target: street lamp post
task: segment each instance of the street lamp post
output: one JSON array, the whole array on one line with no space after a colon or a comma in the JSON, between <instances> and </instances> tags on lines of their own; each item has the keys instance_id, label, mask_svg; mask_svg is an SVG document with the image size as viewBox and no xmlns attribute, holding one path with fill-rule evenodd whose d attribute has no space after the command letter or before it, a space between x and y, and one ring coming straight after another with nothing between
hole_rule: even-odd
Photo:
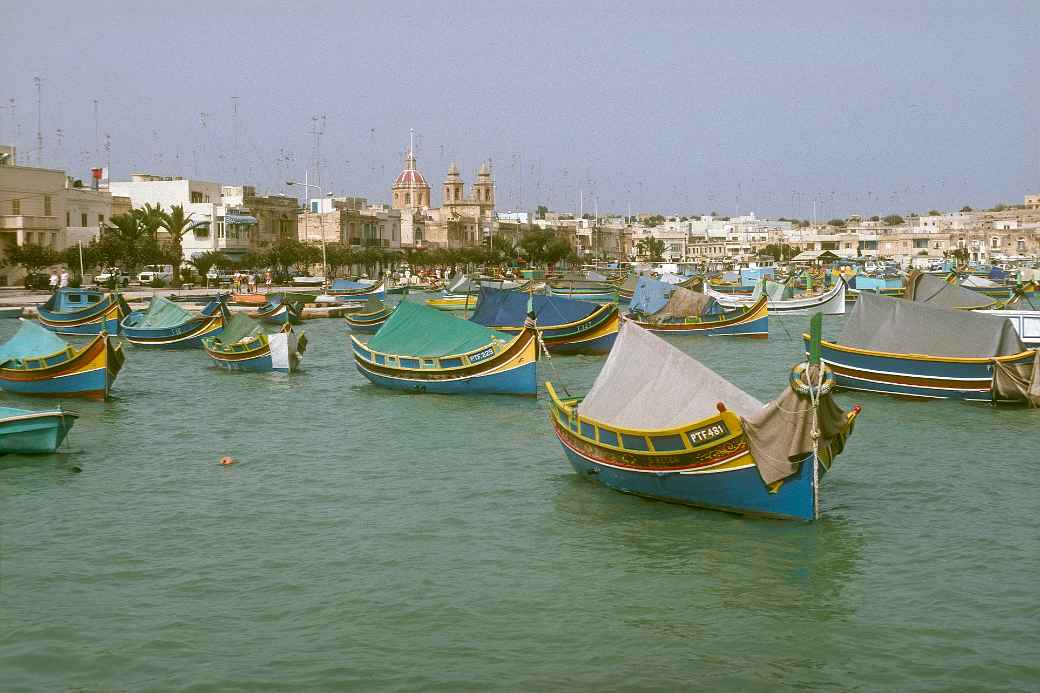
<instances>
[{"instance_id":1,"label":"street lamp post","mask_svg":"<svg viewBox=\"0 0 1040 693\"><path fill-rule=\"evenodd\" d=\"M326 242L324 229L323 216L319 216L319 222L321 238L321 242L323 266L323 287L328 287L328 273L326 247ZM319 197L323 204L324 197L321 190L320 186L315 184L309 184L309 172L305 170L305 181L301 183L297 181L286 181L286 185L290 186L297 185L305 188L305 197L309 188L313 188L317 189ZM324 214L319 208L319 215Z\"/></svg>"}]
</instances>

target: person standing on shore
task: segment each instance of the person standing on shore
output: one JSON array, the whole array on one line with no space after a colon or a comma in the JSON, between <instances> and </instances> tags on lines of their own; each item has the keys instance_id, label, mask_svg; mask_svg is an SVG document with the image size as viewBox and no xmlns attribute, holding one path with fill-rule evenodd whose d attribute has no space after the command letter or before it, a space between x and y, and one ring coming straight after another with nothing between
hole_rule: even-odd
<instances>
[{"instance_id":1,"label":"person standing on shore","mask_svg":"<svg viewBox=\"0 0 1040 693\"><path fill-rule=\"evenodd\" d=\"M49 278L49 282L50 290L53 295L57 290L59 281L59 277L56 270L52 270Z\"/></svg>"},{"instance_id":2,"label":"person standing on shore","mask_svg":"<svg viewBox=\"0 0 1040 693\"><path fill-rule=\"evenodd\" d=\"M69 273L67 269L63 267L61 271L59 282L60 288L67 288L69 285Z\"/></svg>"},{"instance_id":3,"label":"person standing on shore","mask_svg":"<svg viewBox=\"0 0 1040 693\"><path fill-rule=\"evenodd\" d=\"M265 284L266 292L270 292L272 287L273 279L272 273L269 269L265 272L265 276L264 280Z\"/></svg>"}]
</instances>

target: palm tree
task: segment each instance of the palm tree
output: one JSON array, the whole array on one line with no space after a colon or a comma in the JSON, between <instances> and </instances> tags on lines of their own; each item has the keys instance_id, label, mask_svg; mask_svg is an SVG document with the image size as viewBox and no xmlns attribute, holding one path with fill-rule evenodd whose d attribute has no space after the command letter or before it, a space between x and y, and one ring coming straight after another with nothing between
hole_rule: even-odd
<instances>
[{"instance_id":1,"label":"palm tree","mask_svg":"<svg viewBox=\"0 0 1040 693\"><path fill-rule=\"evenodd\" d=\"M162 212L161 227L169 234L169 247L173 269L173 286L180 286L180 268L183 255L182 240L191 227L191 214L185 214L183 206L175 204L169 213Z\"/></svg>"},{"instance_id":2,"label":"palm tree","mask_svg":"<svg viewBox=\"0 0 1040 693\"><path fill-rule=\"evenodd\" d=\"M145 245L145 241L148 240L140 215L134 212L118 215L110 218L109 225L103 233L109 233L112 240L117 254L124 270L131 274L138 264Z\"/></svg>"},{"instance_id":3,"label":"palm tree","mask_svg":"<svg viewBox=\"0 0 1040 693\"><path fill-rule=\"evenodd\" d=\"M159 204L153 205L146 203L143 207L133 210L140 221L141 225L153 241L157 241L158 230L163 227L163 225L166 215Z\"/></svg>"},{"instance_id":4,"label":"palm tree","mask_svg":"<svg viewBox=\"0 0 1040 693\"><path fill-rule=\"evenodd\" d=\"M639 240L637 244L637 251L640 257L647 257L652 261L659 261L663 260L663 255L665 248L665 243L659 239L655 238L650 235Z\"/></svg>"}]
</instances>

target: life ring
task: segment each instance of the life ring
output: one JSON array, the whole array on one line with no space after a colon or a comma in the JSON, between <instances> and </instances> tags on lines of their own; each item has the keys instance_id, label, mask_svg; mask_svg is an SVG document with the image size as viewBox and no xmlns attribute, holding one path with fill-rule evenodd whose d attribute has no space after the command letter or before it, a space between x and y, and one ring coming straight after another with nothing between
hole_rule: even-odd
<instances>
[{"instance_id":1,"label":"life ring","mask_svg":"<svg viewBox=\"0 0 1040 693\"><path fill-rule=\"evenodd\" d=\"M806 361L795 365L791 370L789 377L790 386L799 395L813 395L818 398L831 392L835 386L835 378L831 369L821 362L819 366L822 370L822 381L819 386L809 382L808 371L809 365Z\"/></svg>"}]
</instances>

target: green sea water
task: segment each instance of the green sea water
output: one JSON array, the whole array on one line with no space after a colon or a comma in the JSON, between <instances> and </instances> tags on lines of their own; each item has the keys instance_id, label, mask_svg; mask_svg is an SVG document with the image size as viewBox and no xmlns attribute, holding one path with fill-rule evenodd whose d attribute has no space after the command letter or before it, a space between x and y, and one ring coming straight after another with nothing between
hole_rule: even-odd
<instances>
[{"instance_id":1,"label":"green sea water","mask_svg":"<svg viewBox=\"0 0 1040 693\"><path fill-rule=\"evenodd\" d=\"M855 434L823 483L822 520L810 525L735 517L626 496L574 475L551 432L543 398L403 395L375 388L356 372L349 357L348 330L341 320L314 320L302 326L310 340L302 371L291 376L223 372L210 367L202 351L154 352L131 347L109 403L81 403L69 450L53 457L0 457L0 689L5 691L508 690L1037 690L1040 686L1040 410L1002 409L952 402L908 402L863 393L840 394L842 406L864 405ZM679 346L762 400L777 395L798 355L807 317L770 318L771 339L674 338ZM603 358L558 357L540 364L541 375L581 392L592 383ZM45 402L2 395L4 405L39 407ZM825 333L840 331L842 318L826 318ZM14 332L14 321L2 322L0 339ZM225 454L241 461L230 468L217 463Z\"/></svg>"}]
</instances>

